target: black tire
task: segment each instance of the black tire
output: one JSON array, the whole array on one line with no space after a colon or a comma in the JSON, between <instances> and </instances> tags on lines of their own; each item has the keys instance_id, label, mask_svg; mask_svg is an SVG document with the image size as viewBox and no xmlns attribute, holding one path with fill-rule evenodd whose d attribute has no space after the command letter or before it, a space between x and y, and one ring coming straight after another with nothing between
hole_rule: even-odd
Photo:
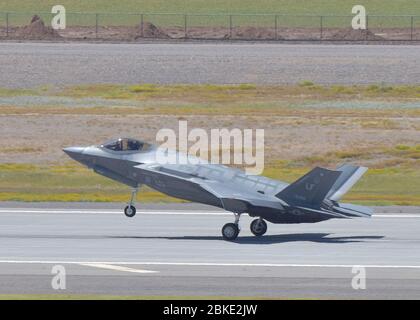
<instances>
[{"instance_id":1,"label":"black tire","mask_svg":"<svg viewBox=\"0 0 420 320\"><path fill-rule=\"evenodd\" d=\"M261 236L265 234L267 230L267 223L262 219L256 219L254 220L253 220L250 226L250 229L252 233L256 236Z\"/></svg>"},{"instance_id":2,"label":"black tire","mask_svg":"<svg viewBox=\"0 0 420 320\"><path fill-rule=\"evenodd\" d=\"M240 231L238 225L234 223L228 223L223 226L222 231L223 238L226 240L231 241L236 239Z\"/></svg>"},{"instance_id":3,"label":"black tire","mask_svg":"<svg viewBox=\"0 0 420 320\"><path fill-rule=\"evenodd\" d=\"M130 218L135 216L136 212L136 208L135 207L131 205L132 206L126 206L124 210L124 214L128 217L130 217Z\"/></svg>"}]
</instances>

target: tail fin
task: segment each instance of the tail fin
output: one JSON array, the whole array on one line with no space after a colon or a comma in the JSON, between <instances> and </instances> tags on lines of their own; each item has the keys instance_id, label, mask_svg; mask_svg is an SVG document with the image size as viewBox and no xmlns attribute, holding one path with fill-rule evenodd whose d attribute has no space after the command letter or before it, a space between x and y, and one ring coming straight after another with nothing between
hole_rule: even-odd
<instances>
[{"instance_id":1,"label":"tail fin","mask_svg":"<svg viewBox=\"0 0 420 320\"><path fill-rule=\"evenodd\" d=\"M362 167L346 164L337 168L337 170L342 172L337 180L326 197L331 200L336 201L340 200L343 195L348 192L351 188L362 176L367 170L367 167Z\"/></svg>"},{"instance_id":2,"label":"tail fin","mask_svg":"<svg viewBox=\"0 0 420 320\"><path fill-rule=\"evenodd\" d=\"M317 167L293 183L288 186L277 194L276 197L281 199L292 205L319 207L339 177L343 173L340 171L335 171Z\"/></svg>"}]
</instances>

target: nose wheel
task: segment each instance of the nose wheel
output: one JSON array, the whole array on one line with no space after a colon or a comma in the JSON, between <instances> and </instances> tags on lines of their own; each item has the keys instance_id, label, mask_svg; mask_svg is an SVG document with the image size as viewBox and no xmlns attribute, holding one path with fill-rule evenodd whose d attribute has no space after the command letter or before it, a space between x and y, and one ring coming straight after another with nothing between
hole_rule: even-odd
<instances>
[{"instance_id":1,"label":"nose wheel","mask_svg":"<svg viewBox=\"0 0 420 320\"><path fill-rule=\"evenodd\" d=\"M135 198L138 191L138 188L135 188L132 190L131 197L129 204L125 207L124 212L125 216L130 217L128 218L134 217L136 213L136 209L134 205Z\"/></svg>"},{"instance_id":2,"label":"nose wheel","mask_svg":"<svg viewBox=\"0 0 420 320\"><path fill-rule=\"evenodd\" d=\"M258 237L263 235L266 233L267 229L267 223L261 218L257 219L256 219L251 222L250 229L253 234Z\"/></svg>"},{"instance_id":3,"label":"nose wheel","mask_svg":"<svg viewBox=\"0 0 420 320\"><path fill-rule=\"evenodd\" d=\"M126 206L124 210L124 214L128 217L134 217L136 213L136 208L132 205L128 205L130 206Z\"/></svg>"},{"instance_id":4,"label":"nose wheel","mask_svg":"<svg viewBox=\"0 0 420 320\"><path fill-rule=\"evenodd\" d=\"M235 214L235 222L233 223L228 223L223 226L222 231L222 235L225 240L232 241L236 239L239 234L240 230L239 225L239 220L240 216L239 214Z\"/></svg>"}]
</instances>

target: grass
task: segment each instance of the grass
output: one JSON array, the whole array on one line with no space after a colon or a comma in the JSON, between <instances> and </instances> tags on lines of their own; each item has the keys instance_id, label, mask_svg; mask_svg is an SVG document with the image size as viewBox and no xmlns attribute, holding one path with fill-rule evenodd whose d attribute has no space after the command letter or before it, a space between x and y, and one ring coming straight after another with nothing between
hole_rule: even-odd
<instances>
[{"instance_id":1,"label":"grass","mask_svg":"<svg viewBox=\"0 0 420 320\"><path fill-rule=\"evenodd\" d=\"M99 84L95 85L73 86L61 88L41 88L32 90L30 94L23 90L11 90L0 89L0 97L11 97L24 95L60 98L73 98L75 106L47 106L29 105L24 107L13 105L0 107L1 113L5 115L44 114L84 114L100 115L105 112L109 114L157 114L180 115L219 115L224 114L271 115L305 117L343 117L348 118L363 115L361 124L363 128L380 128L397 129L398 125L388 118L415 117L420 116L420 86L395 86L385 90L380 89L383 85L371 86L323 86L315 84L308 79L297 85L281 86L258 86L251 84L227 85L155 85L149 84L125 85ZM95 98L107 100L111 105L107 107L99 106L82 107L84 98ZM114 100L124 100L122 106L112 106ZM357 108L361 102L368 102L371 106L362 108ZM305 106L318 103L320 107ZM405 103L406 107L394 107Z\"/></svg>"},{"instance_id":2,"label":"grass","mask_svg":"<svg viewBox=\"0 0 420 320\"><path fill-rule=\"evenodd\" d=\"M361 121L361 127L367 129L377 129L375 128L391 130L398 129L399 127L398 123L395 121L388 119L378 119L374 120L366 121Z\"/></svg>"},{"instance_id":3,"label":"grass","mask_svg":"<svg viewBox=\"0 0 420 320\"><path fill-rule=\"evenodd\" d=\"M420 3L415 0L402 0L398 1L386 0L367 0L355 2L348 0L333 1L323 0L301 0L297 1L287 0L280 1L270 0L263 0L259 1L251 0L212 1L194 0L174 0L170 1L158 0L125 0L117 1L95 0L89 1L63 0L59 3L65 6L67 13L67 25L95 25L95 17L90 13L120 13L114 16L108 15L101 16L99 23L106 25L133 25L139 23L139 16L132 15L138 13L174 13L179 15L146 15L145 19L161 26L182 26L184 21L183 13L204 15L253 14L269 14L265 17L242 17L238 16L234 18L234 25L273 25L272 13L294 15L314 15L313 19L304 16L296 17L282 17L278 22L279 26L302 26L319 27L319 15L351 15L351 8L356 4L366 5L368 14L375 15L405 15L420 14ZM9 16L9 24L15 25L29 22L31 14L43 12L48 13L57 2L52 0L43 0L39 1L27 0L17 1L5 0L0 3L0 12L19 12ZM189 17L189 25L200 26L229 26L229 17L205 16ZM381 25L410 27L410 20L402 18L382 20L372 17L369 21L369 25L373 27ZM324 27L341 26L350 26L350 17L332 17L323 19ZM69 14L77 12L86 13L83 15L75 15ZM46 14L43 18L49 18L50 14ZM1 16L0 22L6 18ZM130 13L123 15L121 13Z\"/></svg>"},{"instance_id":4,"label":"grass","mask_svg":"<svg viewBox=\"0 0 420 320\"><path fill-rule=\"evenodd\" d=\"M259 297L239 296L231 297L229 296L157 296L123 295L119 296L113 295L84 294L0 294L0 300L244 300L267 299ZM278 299L294 299L292 298L277 298ZM273 300L276 298L269 298Z\"/></svg>"},{"instance_id":5,"label":"grass","mask_svg":"<svg viewBox=\"0 0 420 320\"><path fill-rule=\"evenodd\" d=\"M77 164L49 166L41 166L29 164L0 164L0 201L25 201L30 202L51 201L70 202L74 201L101 202L127 202L129 195L129 188L100 176ZM138 200L144 202L179 202L180 200L174 199L146 188L139 195Z\"/></svg>"},{"instance_id":6,"label":"grass","mask_svg":"<svg viewBox=\"0 0 420 320\"><path fill-rule=\"evenodd\" d=\"M278 101L278 104L254 104L250 103L242 104L213 105L201 104L180 104L164 103L153 106L102 107L42 107L34 106L22 107L18 106L0 107L2 115L24 116L31 114L32 115L71 115L75 116L92 115L164 115L178 116L181 121L182 116L201 115L214 116L229 115L233 116L237 115L241 116L246 115L251 118L254 116L272 116L283 117L277 120L283 122L288 121L292 124L298 125L310 119L319 121L319 125L338 124L348 124L354 117L356 122L360 122L360 126L365 129L384 128L380 125L385 124L389 130L399 128L395 121L389 120L380 120L381 117L399 118L401 116L414 119L420 117L420 108L409 108L399 111L395 109L383 109L361 110L349 108L336 108L333 103L328 107L314 109L291 105L287 102ZM359 118L363 112L364 119L360 121ZM289 120L285 118L289 116Z\"/></svg>"},{"instance_id":7,"label":"grass","mask_svg":"<svg viewBox=\"0 0 420 320\"><path fill-rule=\"evenodd\" d=\"M3 97L9 97L25 95L32 95L37 94L37 91L28 89L16 89L4 88L0 88L0 96ZM38 90L41 91L41 88Z\"/></svg>"},{"instance_id":8,"label":"grass","mask_svg":"<svg viewBox=\"0 0 420 320\"><path fill-rule=\"evenodd\" d=\"M307 80L304 80L300 82L299 85L299 86L304 87L313 87L314 85L315 84L311 81Z\"/></svg>"},{"instance_id":9,"label":"grass","mask_svg":"<svg viewBox=\"0 0 420 320\"><path fill-rule=\"evenodd\" d=\"M5 153L3 154L10 153L21 153L19 154L25 153L29 153L42 152L43 150L42 148L36 147L37 148L31 147L9 147L5 148L0 148L0 153Z\"/></svg>"},{"instance_id":10,"label":"grass","mask_svg":"<svg viewBox=\"0 0 420 320\"><path fill-rule=\"evenodd\" d=\"M105 202L127 202L129 197L129 188L102 177L76 164L49 166L43 166L20 164L0 164L0 201L26 201L30 202L47 201L57 201L61 202L74 201ZM375 205L420 205L420 168L400 167L383 168L371 169L355 187L346 196L344 200L362 204ZM269 177L290 182L294 181L312 168L312 166L295 166L288 162L271 163L265 170L263 174ZM142 202L180 202L178 200L145 188L139 195L138 200Z\"/></svg>"},{"instance_id":11,"label":"grass","mask_svg":"<svg viewBox=\"0 0 420 320\"><path fill-rule=\"evenodd\" d=\"M120 12L153 12L160 13L164 12L185 13L219 14L228 13L241 13L246 14L255 13L312 14L316 15L325 14L336 14L345 15L351 14L351 9L355 2L350 0L285 0L281 1L269 0L259 0L261 1L247 0L212 1L194 0L174 0L170 1L158 0L122 0L118 1L94 0L89 1L71 0L63 0L59 3L65 6L68 12L105 12L109 13ZM360 0L357 4L365 5L371 14L388 14L392 15L417 13L420 12L420 3L415 0L402 0L398 1L386 0ZM9 0L0 1L0 11L16 11L20 12L35 11L41 11L50 12L52 6L58 3L53 0L42 0L38 1L28 0L22 0L18 2Z\"/></svg>"},{"instance_id":12,"label":"grass","mask_svg":"<svg viewBox=\"0 0 420 320\"><path fill-rule=\"evenodd\" d=\"M229 98L233 100L239 97L246 97L261 98L267 95L272 98L277 98L286 96L297 97L306 97L327 99L348 98L352 99L361 98L378 98L385 99L392 98L409 100L407 99L420 98L420 85L398 85L392 86L383 84L373 85L320 85L308 80L303 80L296 85L268 86L258 86L254 84L246 83L234 85L216 85L212 84L192 85L185 84L169 85L159 85L143 83L135 85L101 84L72 86L68 86L64 88L45 88L33 89L30 91L23 89L0 89L0 96L21 95L31 93L44 96L53 95L72 97L98 97L112 99L137 99L179 97L203 97L215 99L221 98L225 100Z\"/></svg>"}]
</instances>

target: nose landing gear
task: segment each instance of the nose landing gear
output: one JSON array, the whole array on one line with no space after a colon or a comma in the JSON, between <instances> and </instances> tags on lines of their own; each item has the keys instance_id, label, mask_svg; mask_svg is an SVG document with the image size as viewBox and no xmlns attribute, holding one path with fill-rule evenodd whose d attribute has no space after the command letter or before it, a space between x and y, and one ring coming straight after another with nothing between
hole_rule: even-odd
<instances>
[{"instance_id":1,"label":"nose landing gear","mask_svg":"<svg viewBox=\"0 0 420 320\"><path fill-rule=\"evenodd\" d=\"M130 205L128 206L126 206L124 210L124 214L128 217L130 217L130 218L135 216L136 212L136 208L134 206Z\"/></svg>"},{"instance_id":2,"label":"nose landing gear","mask_svg":"<svg viewBox=\"0 0 420 320\"><path fill-rule=\"evenodd\" d=\"M124 212L124 214L128 217L134 217L136 213L136 209L134 205L136 194L137 196L138 188L135 188L132 190L131 197L129 204L125 207Z\"/></svg>"}]
</instances>

